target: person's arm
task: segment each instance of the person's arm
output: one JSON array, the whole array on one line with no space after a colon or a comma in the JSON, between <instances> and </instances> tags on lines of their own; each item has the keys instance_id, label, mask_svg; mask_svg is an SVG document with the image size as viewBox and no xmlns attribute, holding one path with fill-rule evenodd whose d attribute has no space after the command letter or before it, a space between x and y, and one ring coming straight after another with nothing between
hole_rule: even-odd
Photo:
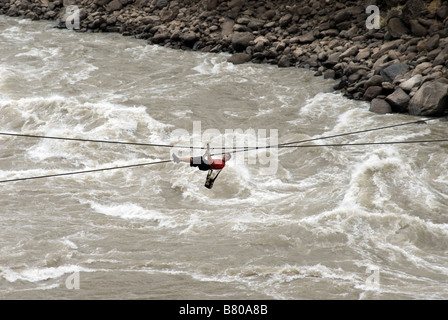
<instances>
[{"instance_id":1,"label":"person's arm","mask_svg":"<svg viewBox=\"0 0 448 320\"><path fill-rule=\"evenodd\" d=\"M205 156L207 160L210 165L213 163L213 159L210 152L209 144L207 144L207 149L205 155Z\"/></svg>"}]
</instances>

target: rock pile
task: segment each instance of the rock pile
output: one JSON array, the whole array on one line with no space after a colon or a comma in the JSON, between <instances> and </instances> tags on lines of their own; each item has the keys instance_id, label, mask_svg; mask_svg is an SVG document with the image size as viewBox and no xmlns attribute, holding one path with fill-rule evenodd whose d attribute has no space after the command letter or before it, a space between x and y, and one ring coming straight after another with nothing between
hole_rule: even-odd
<instances>
[{"instance_id":1,"label":"rock pile","mask_svg":"<svg viewBox=\"0 0 448 320\"><path fill-rule=\"evenodd\" d=\"M0 14L37 19L60 20L60 27L65 27L68 5L76 5L79 9L79 32L119 32L125 35L145 39L150 43L181 49L232 53L229 61L237 64L246 62L275 64L281 67L302 67L314 70L316 75L339 80L334 89L340 90L349 98L371 101L371 110L380 113L397 112L428 116L440 116L448 113L448 2L441 0L394 0L390 1L374 0L341 1L327 0L261 0L75 0L0 0ZM375 5L379 10L379 16L372 18L372 11L366 10L369 5ZM369 27L368 22L378 23L378 29Z\"/></svg>"}]
</instances>

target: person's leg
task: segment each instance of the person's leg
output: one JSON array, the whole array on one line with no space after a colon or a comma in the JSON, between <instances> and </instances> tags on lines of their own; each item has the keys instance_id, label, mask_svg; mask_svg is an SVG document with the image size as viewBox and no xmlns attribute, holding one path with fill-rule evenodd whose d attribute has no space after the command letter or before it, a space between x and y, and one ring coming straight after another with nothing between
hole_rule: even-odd
<instances>
[{"instance_id":1,"label":"person's leg","mask_svg":"<svg viewBox=\"0 0 448 320\"><path fill-rule=\"evenodd\" d=\"M173 152L173 162L177 163L182 162L190 163L191 161L191 157L184 157L180 158L175 154Z\"/></svg>"}]
</instances>

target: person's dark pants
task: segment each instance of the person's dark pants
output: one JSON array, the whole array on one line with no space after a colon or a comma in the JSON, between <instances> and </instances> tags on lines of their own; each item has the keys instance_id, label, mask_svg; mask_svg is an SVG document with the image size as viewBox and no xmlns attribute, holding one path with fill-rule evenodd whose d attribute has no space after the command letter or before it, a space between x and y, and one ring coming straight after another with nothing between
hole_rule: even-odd
<instances>
[{"instance_id":1,"label":"person's dark pants","mask_svg":"<svg viewBox=\"0 0 448 320\"><path fill-rule=\"evenodd\" d=\"M190 160L190 166L193 167L198 167L199 170L203 171L207 171L211 169L211 167L208 163L202 156L197 156L199 157L191 157Z\"/></svg>"}]
</instances>

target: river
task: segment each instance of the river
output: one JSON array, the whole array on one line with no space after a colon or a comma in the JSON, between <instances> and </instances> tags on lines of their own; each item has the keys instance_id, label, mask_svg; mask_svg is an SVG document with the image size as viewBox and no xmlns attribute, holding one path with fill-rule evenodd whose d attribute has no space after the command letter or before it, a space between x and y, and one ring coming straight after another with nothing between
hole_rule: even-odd
<instances>
[{"instance_id":1,"label":"river","mask_svg":"<svg viewBox=\"0 0 448 320\"><path fill-rule=\"evenodd\" d=\"M206 173L183 163L166 163L123 169L12 182L0 183L0 299L409 299L448 299L448 144L434 143L266 149L235 153L210 190L204 187ZM369 112L367 103L351 100L332 90L335 81L316 77L308 70L254 64L234 65L227 62L227 55L173 50L117 34L83 33L51 28L51 22L23 20L0 16L0 132L197 147L229 145L266 146L410 122L419 119L403 114L379 115ZM203 150L130 145L0 136L0 180L6 180L137 164L170 159L173 152L186 156L203 154ZM311 142L307 144L351 143L442 139L448 135L447 122L436 120L420 123Z\"/></svg>"}]
</instances>

